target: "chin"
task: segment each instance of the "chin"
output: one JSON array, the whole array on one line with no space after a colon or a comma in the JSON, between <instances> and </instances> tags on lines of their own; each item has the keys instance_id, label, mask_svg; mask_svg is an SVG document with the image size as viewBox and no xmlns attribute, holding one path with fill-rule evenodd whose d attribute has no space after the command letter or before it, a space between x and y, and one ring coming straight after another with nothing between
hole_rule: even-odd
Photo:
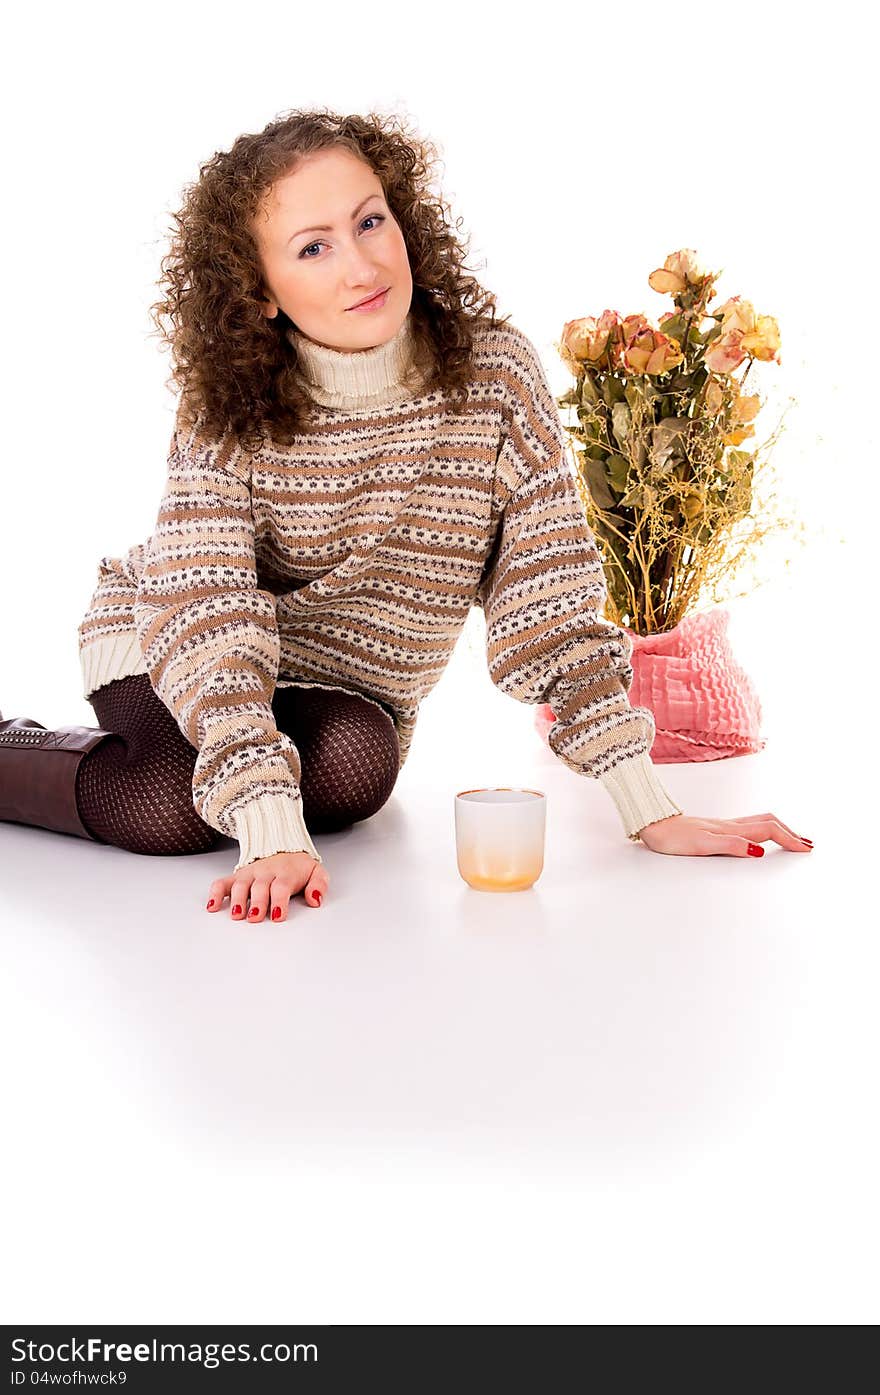
<instances>
[{"instance_id":1,"label":"chin","mask_svg":"<svg viewBox=\"0 0 880 1395\"><path fill-rule=\"evenodd\" d=\"M349 316L348 318L364 322L359 324L360 334L349 326L349 332L357 342L357 347L362 348L374 347L387 342L399 332L407 317L398 313L384 313L380 311L373 315Z\"/></svg>"}]
</instances>

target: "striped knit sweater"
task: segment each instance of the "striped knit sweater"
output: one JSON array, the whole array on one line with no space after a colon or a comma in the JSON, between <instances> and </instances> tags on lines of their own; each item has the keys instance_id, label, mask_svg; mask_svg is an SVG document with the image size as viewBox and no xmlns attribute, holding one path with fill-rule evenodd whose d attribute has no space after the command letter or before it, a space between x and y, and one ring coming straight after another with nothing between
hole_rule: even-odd
<instances>
[{"instance_id":1,"label":"striped knit sweater","mask_svg":"<svg viewBox=\"0 0 880 1395\"><path fill-rule=\"evenodd\" d=\"M618 809L626 835L635 840L644 824L682 812L662 787L649 756L655 729L651 711L629 706L631 641L625 632L601 617L606 593L602 564L567 459L562 424L537 351L524 333L510 323L480 330L466 410L456 418L442 393L415 377L410 318L392 339L379 347L348 353L327 348L290 329L300 378L316 405L315 417L291 449L268 442L259 452L246 452L231 438L215 440L175 423L155 530L120 558L101 558L97 587L78 630L84 694L126 674L144 672L195 751L193 805L203 820L241 845L236 869L280 851L304 851L321 860L302 817L299 755L291 737L276 728L271 705L275 684L342 688L391 707L399 736L401 765L409 752L421 702L440 679L473 604L484 609L488 671L498 689L526 704L551 703L557 719L548 732L550 748L572 771L601 780Z\"/></svg>"}]
</instances>

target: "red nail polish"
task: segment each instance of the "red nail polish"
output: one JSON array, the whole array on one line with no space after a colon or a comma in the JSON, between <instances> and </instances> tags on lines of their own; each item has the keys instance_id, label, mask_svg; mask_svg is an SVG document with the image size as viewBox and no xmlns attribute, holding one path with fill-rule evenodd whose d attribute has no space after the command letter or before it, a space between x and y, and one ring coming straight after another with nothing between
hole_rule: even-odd
<instances>
[{"instance_id":1,"label":"red nail polish","mask_svg":"<svg viewBox=\"0 0 880 1395\"><path fill-rule=\"evenodd\" d=\"M276 920L280 919L281 915L281 908L277 905L272 911L272 919Z\"/></svg>"},{"instance_id":2,"label":"red nail polish","mask_svg":"<svg viewBox=\"0 0 880 1395\"><path fill-rule=\"evenodd\" d=\"M213 898L207 902L207 907L205 908L210 909L215 903L215 902Z\"/></svg>"},{"instance_id":3,"label":"red nail polish","mask_svg":"<svg viewBox=\"0 0 880 1395\"><path fill-rule=\"evenodd\" d=\"M319 890L318 891L313 892L313 898L319 907L321 905L322 895Z\"/></svg>"},{"instance_id":4,"label":"red nail polish","mask_svg":"<svg viewBox=\"0 0 880 1395\"><path fill-rule=\"evenodd\" d=\"M811 847L813 847L813 843L810 839L801 837L802 842Z\"/></svg>"},{"instance_id":5,"label":"red nail polish","mask_svg":"<svg viewBox=\"0 0 880 1395\"><path fill-rule=\"evenodd\" d=\"M749 841L747 850L749 855L756 856L764 856L764 848Z\"/></svg>"},{"instance_id":6,"label":"red nail polish","mask_svg":"<svg viewBox=\"0 0 880 1395\"><path fill-rule=\"evenodd\" d=\"M239 903L232 907L232 914L237 915L242 913L242 907Z\"/></svg>"},{"instance_id":7,"label":"red nail polish","mask_svg":"<svg viewBox=\"0 0 880 1395\"><path fill-rule=\"evenodd\" d=\"M259 909L255 907L252 907L249 913L251 917L256 917L259 913Z\"/></svg>"}]
</instances>

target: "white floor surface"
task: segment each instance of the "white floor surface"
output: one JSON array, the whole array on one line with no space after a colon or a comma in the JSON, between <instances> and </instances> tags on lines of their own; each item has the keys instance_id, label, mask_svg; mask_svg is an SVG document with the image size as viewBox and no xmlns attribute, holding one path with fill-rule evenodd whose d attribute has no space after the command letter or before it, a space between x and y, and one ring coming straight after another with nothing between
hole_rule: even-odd
<instances>
[{"instance_id":1,"label":"white floor surface","mask_svg":"<svg viewBox=\"0 0 880 1395\"><path fill-rule=\"evenodd\" d=\"M316 838L333 880L323 908L312 911L298 897L285 924L242 925L204 911L210 879L235 865L234 844L208 857L153 859L19 825L0 824L0 865L5 893L2 1008L5 1112L2 1311L6 1322L708 1323L877 1321L877 934L873 900L875 755L853 754L865 724L858 687L844 700L839 654L858 641L820 623L834 670L826 683L809 647L818 625L782 590L732 606L731 643L764 700L766 750L734 760L657 769L685 811L727 818L771 810L816 843L812 854L793 854L767 843L764 859L662 857L627 841L603 787L570 773L533 734L531 711L494 692L479 651L482 617L475 612L447 674L423 707L411 757L386 808L348 832ZM548 793L546 868L533 890L505 895L473 892L457 876L452 794L473 784L536 784ZM834 694L853 721L823 728Z\"/></svg>"}]
</instances>

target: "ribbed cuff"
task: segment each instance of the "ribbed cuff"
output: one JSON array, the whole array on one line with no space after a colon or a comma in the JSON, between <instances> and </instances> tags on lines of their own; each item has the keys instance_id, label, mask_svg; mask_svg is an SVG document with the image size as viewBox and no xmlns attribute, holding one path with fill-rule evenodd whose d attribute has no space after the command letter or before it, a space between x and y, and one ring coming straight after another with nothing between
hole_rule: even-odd
<instances>
[{"instance_id":1,"label":"ribbed cuff","mask_svg":"<svg viewBox=\"0 0 880 1395\"><path fill-rule=\"evenodd\" d=\"M98 687L131 674L148 672L136 632L126 631L102 636L99 640L83 645L79 652L84 697L88 698Z\"/></svg>"},{"instance_id":2,"label":"ribbed cuff","mask_svg":"<svg viewBox=\"0 0 880 1395\"><path fill-rule=\"evenodd\" d=\"M265 794L232 813L236 837L240 845L240 859L233 870L237 871L255 860L272 856L280 852L306 852L318 862L323 860L312 842L303 818L301 797L283 794Z\"/></svg>"},{"instance_id":3,"label":"ribbed cuff","mask_svg":"<svg viewBox=\"0 0 880 1395\"><path fill-rule=\"evenodd\" d=\"M613 768L598 777L615 802L628 838L638 842L640 830L650 823L684 812L672 799L659 780L649 754L644 753L620 762Z\"/></svg>"}]
</instances>

